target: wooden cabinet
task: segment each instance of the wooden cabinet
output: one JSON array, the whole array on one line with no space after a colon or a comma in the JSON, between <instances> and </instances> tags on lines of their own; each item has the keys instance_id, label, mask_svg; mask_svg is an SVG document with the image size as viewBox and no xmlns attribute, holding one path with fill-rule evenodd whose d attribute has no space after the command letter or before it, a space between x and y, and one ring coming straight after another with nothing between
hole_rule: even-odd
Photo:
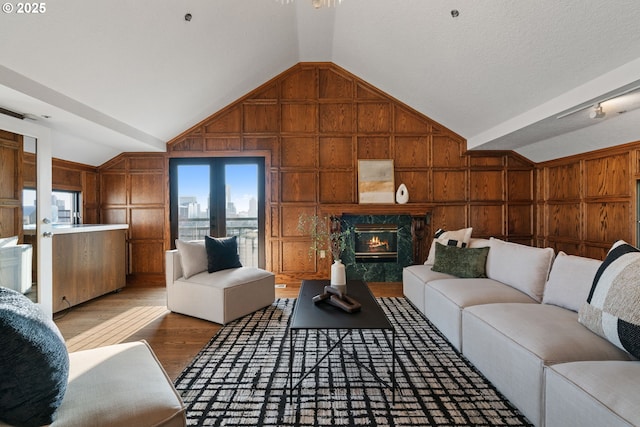
<instances>
[{"instance_id":1,"label":"wooden cabinet","mask_svg":"<svg viewBox=\"0 0 640 427\"><path fill-rule=\"evenodd\" d=\"M112 230L78 232L59 234L54 234L53 239L53 313L57 312L113 291L123 288L126 284L126 229L114 229Z\"/></svg>"}]
</instances>

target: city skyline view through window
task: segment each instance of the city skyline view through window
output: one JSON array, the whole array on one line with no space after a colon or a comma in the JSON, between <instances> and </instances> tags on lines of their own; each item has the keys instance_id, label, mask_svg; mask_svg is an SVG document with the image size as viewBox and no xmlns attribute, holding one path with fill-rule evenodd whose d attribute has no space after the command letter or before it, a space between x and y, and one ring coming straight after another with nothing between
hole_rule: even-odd
<instances>
[{"instance_id":1,"label":"city skyline view through window","mask_svg":"<svg viewBox=\"0 0 640 427\"><path fill-rule=\"evenodd\" d=\"M80 220L79 203L79 192L69 191L56 191L52 191L51 204L52 205L51 220L52 224L71 224ZM23 188L23 225L28 226L35 226L36 222L36 190L31 188Z\"/></svg>"},{"instance_id":2,"label":"city skyline view through window","mask_svg":"<svg viewBox=\"0 0 640 427\"><path fill-rule=\"evenodd\" d=\"M257 212L258 194L256 186L257 178L257 166L250 164L225 165L225 200L227 217L256 217ZM206 165L185 165L178 168L179 179L178 184L178 192L180 196L180 204L183 208L190 203L197 203L199 210L198 214L193 208L185 217L198 218L208 218L210 186L210 167Z\"/></svg>"},{"instance_id":3,"label":"city skyline view through window","mask_svg":"<svg viewBox=\"0 0 640 427\"><path fill-rule=\"evenodd\" d=\"M245 266L259 266L259 233L260 227L258 215L259 192L258 187L258 165L254 163L229 163L218 169L209 164L182 164L177 166L178 238L185 240L202 240L209 234L217 237L238 236L238 247L241 263ZM213 209L214 215L210 214L209 209ZM221 208L224 212L224 218L222 218ZM214 180L210 175L214 173ZM216 196L214 200L209 199Z\"/></svg>"}]
</instances>

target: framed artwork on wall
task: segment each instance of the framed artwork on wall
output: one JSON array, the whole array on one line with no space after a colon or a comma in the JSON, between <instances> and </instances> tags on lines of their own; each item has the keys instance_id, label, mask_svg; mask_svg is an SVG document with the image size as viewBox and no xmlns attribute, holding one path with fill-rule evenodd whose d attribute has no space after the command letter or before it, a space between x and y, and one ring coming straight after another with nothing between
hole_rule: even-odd
<instances>
[{"instance_id":1,"label":"framed artwork on wall","mask_svg":"<svg viewBox=\"0 0 640 427\"><path fill-rule=\"evenodd\" d=\"M364 204L379 204L394 203L395 199L394 167L393 160L358 160L358 189L359 203Z\"/></svg>"}]
</instances>

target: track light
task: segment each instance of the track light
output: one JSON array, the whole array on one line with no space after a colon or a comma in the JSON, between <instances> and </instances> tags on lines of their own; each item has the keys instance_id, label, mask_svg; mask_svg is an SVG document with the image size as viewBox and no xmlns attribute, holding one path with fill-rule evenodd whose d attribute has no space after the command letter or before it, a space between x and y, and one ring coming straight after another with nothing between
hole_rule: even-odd
<instances>
[{"instance_id":1,"label":"track light","mask_svg":"<svg viewBox=\"0 0 640 427\"><path fill-rule=\"evenodd\" d=\"M605 116L605 112L603 111L601 106L599 102L598 104L594 105L594 109L589 113L589 117L592 119L599 119L604 117Z\"/></svg>"}]
</instances>

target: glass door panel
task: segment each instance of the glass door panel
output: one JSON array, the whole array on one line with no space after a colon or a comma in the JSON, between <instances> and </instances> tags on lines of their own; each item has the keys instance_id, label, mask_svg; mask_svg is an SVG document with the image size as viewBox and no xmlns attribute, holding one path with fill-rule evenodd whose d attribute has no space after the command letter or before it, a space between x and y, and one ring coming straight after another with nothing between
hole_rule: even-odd
<instances>
[{"instance_id":1,"label":"glass door panel","mask_svg":"<svg viewBox=\"0 0 640 427\"><path fill-rule=\"evenodd\" d=\"M209 211L210 187L211 176L209 165L193 164L183 164L177 166L177 175L178 227L177 238L184 240L203 240L206 235L210 235L210 228L211 228Z\"/></svg>"},{"instance_id":2,"label":"glass door panel","mask_svg":"<svg viewBox=\"0 0 640 427\"><path fill-rule=\"evenodd\" d=\"M225 184L225 227L227 236L238 235L238 248L241 262L243 266L258 267L258 236L259 232L258 213L258 164L226 164L224 180Z\"/></svg>"},{"instance_id":3,"label":"glass door panel","mask_svg":"<svg viewBox=\"0 0 640 427\"><path fill-rule=\"evenodd\" d=\"M265 215L264 196L265 192L264 165L264 158L243 157L227 158L214 158L170 159L170 177L171 231L172 241L177 238L184 240L201 240L207 235L218 237L238 236L238 250L242 266L265 267L264 238L264 221Z\"/></svg>"}]
</instances>

